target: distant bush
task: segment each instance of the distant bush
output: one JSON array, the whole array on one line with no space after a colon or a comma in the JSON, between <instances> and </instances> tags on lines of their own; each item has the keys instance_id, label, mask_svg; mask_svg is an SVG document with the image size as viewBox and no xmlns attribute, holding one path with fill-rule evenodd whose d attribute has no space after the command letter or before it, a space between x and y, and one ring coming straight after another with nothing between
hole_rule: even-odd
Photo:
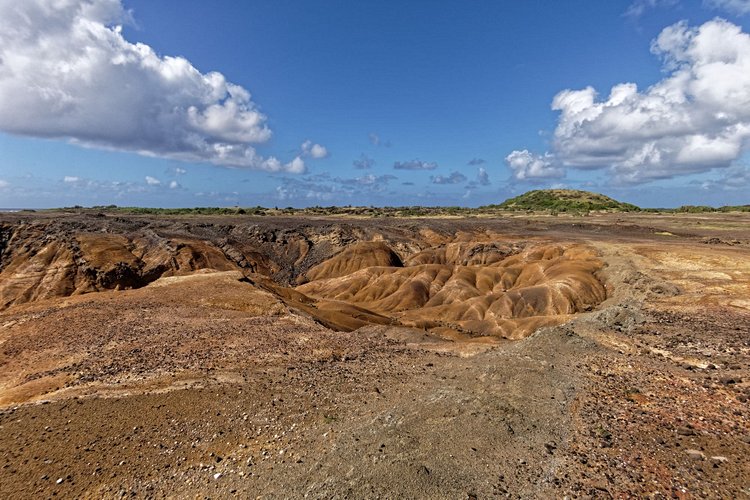
<instances>
[{"instance_id":1,"label":"distant bush","mask_svg":"<svg viewBox=\"0 0 750 500\"><path fill-rule=\"evenodd\" d=\"M714 207L703 205L684 205L670 211L678 213L705 213L720 212L724 213L731 212L750 212L750 205L728 206Z\"/></svg>"},{"instance_id":2,"label":"distant bush","mask_svg":"<svg viewBox=\"0 0 750 500\"><path fill-rule=\"evenodd\" d=\"M673 210L674 212L691 213L696 213L715 212L718 210L714 207L702 205L697 206L693 205L683 205Z\"/></svg>"}]
</instances>

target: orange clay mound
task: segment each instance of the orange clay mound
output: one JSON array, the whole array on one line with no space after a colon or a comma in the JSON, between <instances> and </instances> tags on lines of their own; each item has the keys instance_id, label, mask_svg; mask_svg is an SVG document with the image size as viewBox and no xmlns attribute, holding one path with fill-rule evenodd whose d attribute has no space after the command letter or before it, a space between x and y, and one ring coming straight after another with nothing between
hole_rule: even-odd
<instances>
[{"instance_id":1,"label":"orange clay mound","mask_svg":"<svg viewBox=\"0 0 750 500\"><path fill-rule=\"evenodd\" d=\"M377 266L364 268L347 275L321 278L295 288L299 292L316 300L337 301L392 318L394 322L443 334L453 333L518 339L527 336L539 327L562 323L572 314L590 309L606 299L606 289L596 276L603 264L587 246L542 245L529 247L513 256L511 246L484 244L453 244L421 252L406 260L405 267ZM338 256L317 266L322 270ZM331 268L339 272L342 267L331 263Z\"/></svg>"},{"instance_id":2,"label":"orange clay mound","mask_svg":"<svg viewBox=\"0 0 750 500\"><path fill-rule=\"evenodd\" d=\"M397 254L383 242L362 242L351 245L335 256L311 268L306 275L307 281L311 281L326 278L334 278L350 274L361 269L375 266L398 267L402 266L401 260Z\"/></svg>"}]
</instances>

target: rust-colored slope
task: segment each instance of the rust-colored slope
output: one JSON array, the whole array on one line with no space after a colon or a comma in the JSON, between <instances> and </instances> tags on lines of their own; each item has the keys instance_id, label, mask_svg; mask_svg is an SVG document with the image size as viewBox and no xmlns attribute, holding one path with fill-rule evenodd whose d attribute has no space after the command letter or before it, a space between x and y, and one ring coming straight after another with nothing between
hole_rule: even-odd
<instances>
[{"instance_id":1,"label":"rust-colored slope","mask_svg":"<svg viewBox=\"0 0 750 500\"><path fill-rule=\"evenodd\" d=\"M400 257L387 245L383 242L359 242L351 245L335 256L311 268L306 274L306 280L299 281L312 281L324 278L333 278L347 275L364 268L376 266L401 267L402 263Z\"/></svg>"},{"instance_id":2,"label":"rust-colored slope","mask_svg":"<svg viewBox=\"0 0 750 500\"><path fill-rule=\"evenodd\" d=\"M406 259L405 265L410 266L424 264L484 265L496 263L515 253L519 250L519 245L515 245L492 242L453 242L420 252Z\"/></svg>"},{"instance_id":3,"label":"rust-colored slope","mask_svg":"<svg viewBox=\"0 0 750 500\"><path fill-rule=\"evenodd\" d=\"M379 266L361 269L348 275L321 279L297 287L297 291L319 300L333 300L355 305L383 316L389 316L403 325L429 329L447 329L474 335L522 338L541 326L559 323L575 313L589 309L606 299L606 290L595 274L603 265L591 250L583 246L542 245L529 248L521 253L497 260L499 246L488 244L457 244L421 252L407 262L440 262L414 264L402 268ZM461 265L448 262L466 262L467 248L471 248L472 261L495 261L487 265Z\"/></svg>"},{"instance_id":4,"label":"rust-colored slope","mask_svg":"<svg viewBox=\"0 0 750 500\"><path fill-rule=\"evenodd\" d=\"M21 304L38 300L112 289L139 288L162 276L182 275L202 269L222 271L236 270L240 267L214 245L207 241L180 239L151 239L141 236L130 239L122 235L111 234L79 233L68 235L44 236L42 228L28 229L21 228L14 237L20 240L20 245L9 245L13 251L7 258L7 263L0 271L0 310L15 304Z\"/></svg>"},{"instance_id":5,"label":"rust-colored slope","mask_svg":"<svg viewBox=\"0 0 750 500\"><path fill-rule=\"evenodd\" d=\"M14 259L0 272L0 309L15 303L21 303L53 297L69 295L75 292L81 281L77 267L74 261L73 251L69 248L53 243L49 243L40 248L24 247Z\"/></svg>"}]
</instances>

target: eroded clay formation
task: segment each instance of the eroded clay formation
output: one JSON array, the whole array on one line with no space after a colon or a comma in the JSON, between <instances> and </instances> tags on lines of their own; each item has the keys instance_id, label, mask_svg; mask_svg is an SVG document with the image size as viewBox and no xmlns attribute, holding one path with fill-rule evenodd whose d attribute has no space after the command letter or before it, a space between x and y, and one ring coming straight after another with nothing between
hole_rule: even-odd
<instances>
[{"instance_id":1,"label":"eroded clay formation","mask_svg":"<svg viewBox=\"0 0 750 500\"><path fill-rule=\"evenodd\" d=\"M309 315L326 326L341 330L352 330L367 324L391 324L422 329L447 338L482 337L523 338L542 326L561 323L576 313L592 309L606 298L606 289L597 275L603 265L593 249L584 245L511 239L487 232L467 233L420 231L405 239L399 227L384 231L365 231L344 227L303 227L292 229L267 229L250 225L219 226L204 224L119 228L103 221L95 221L87 227L63 227L59 224L20 224L1 227L0 308L41 300L94 292L145 287L161 278L188 275L200 270L241 271L248 293L260 289L274 293L293 309Z\"/></svg>"}]
</instances>

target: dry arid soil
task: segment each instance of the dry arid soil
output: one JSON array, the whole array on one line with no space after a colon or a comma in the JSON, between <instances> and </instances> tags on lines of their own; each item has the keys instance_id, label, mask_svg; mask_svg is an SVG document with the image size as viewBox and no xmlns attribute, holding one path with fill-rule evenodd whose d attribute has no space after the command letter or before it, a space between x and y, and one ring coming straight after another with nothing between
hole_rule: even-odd
<instances>
[{"instance_id":1,"label":"dry arid soil","mask_svg":"<svg viewBox=\"0 0 750 500\"><path fill-rule=\"evenodd\" d=\"M0 214L0 497L5 498L496 498L750 498L750 214L593 214L587 217L516 215L487 218L380 219L225 216L141 216L81 211Z\"/></svg>"}]
</instances>

